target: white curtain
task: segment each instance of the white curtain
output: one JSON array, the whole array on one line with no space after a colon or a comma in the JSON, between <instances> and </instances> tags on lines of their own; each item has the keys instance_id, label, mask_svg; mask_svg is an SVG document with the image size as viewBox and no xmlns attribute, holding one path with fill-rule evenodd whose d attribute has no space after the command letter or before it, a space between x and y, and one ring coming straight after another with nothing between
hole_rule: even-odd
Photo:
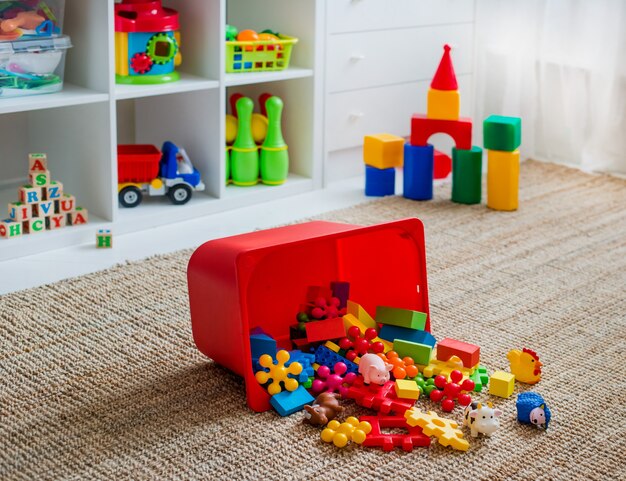
<instances>
[{"instance_id":1,"label":"white curtain","mask_svg":"<svg viewBox=\"0 0 626 481\"><path fill-rule=\"evenodd\" d=\"M477 132L482 131L482 120L492 113L522 117L522 156L575 165L585 170L626 174L626 0L476 0L475 115Z\"/></svg>"}]
</instances>

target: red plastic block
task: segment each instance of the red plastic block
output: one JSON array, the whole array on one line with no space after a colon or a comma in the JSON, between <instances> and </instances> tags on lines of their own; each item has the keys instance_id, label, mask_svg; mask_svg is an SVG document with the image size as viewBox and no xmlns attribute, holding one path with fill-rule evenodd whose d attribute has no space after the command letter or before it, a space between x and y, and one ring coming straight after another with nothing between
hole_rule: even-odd
<instances>
[{"instance_id":1,"label":"red plastic block","mask_svg":"<svg viewBox=\"0 0 626 481\"><path fill-rule=\"evenodd\" d=\"M464 367L471 368L475 366L479 363L480 353L480 347L472 344L466 343L449 338L446 338L437 343L437 360L444 361L448 361L452 356L456 356L460 358Z\"/></svg>"},{"instance_id":2,"label":"red plastic block","mask_svg":"<svg viewBox=\"0 0 626 481\"><path fill-rule=\"evenodd\" d=\"M397 398L395 391L395 381L389 381L382 386L373 384L367 385L363 384L363 378L360 376L348 390L346 397L350 399L354 399L358 405L376 410L383 414L395 413L401 415L414 405L414 401L401 399Z\"/></svg>"},{"instance_id":3,"label":"red plastic block","mask_svg":"<svg viewBox=\"0 0 626 481\"><path fill-rule=\"evenodd\" d=\"M363 416L359 418L360 422L365 421L370 423L372 429L364 441L363 446L370 447L382 447L384 451L391 451L395 447L402 447L403 451L411 452L414 446L428 447L431 442L430 437L423 434L422 429L418 426L412 427L407 424L404 416ZM407 434L383 434L381 428L403 428L407 430Z\"/></svg>"},{"instance_id":4,"label":"red plastic block","mask_svg":"<svg viewBox=\"0 0 626 481\"><path fill-rule=\"evenodd\" d=\"M328 319L320 321L314 321L306 323L305 325L307 336L307 340L310 342L322 341L342 338L346 336L345 326L342 317L338 317L333 319Z\"/></svg>"},{"instance_id":5,"label":"red plastic block","mask_svg":"<svg viewBox=\"0 0 626 481\"><path fill-rule=\"evenodd\" d=\"M422 114L413 114L411 121L411 133L410 144L414 146L426 146L427 142L431 135L438 133L446 133L454 139L456 148L459 149L470 150L472 147L471 143L472 129L472 120L469 118L460 118L457 120L451 120L431 119Z\"/></svg>"},{"instance_id":6,"label":"red plastic block","mask_svg":"<svg viewBox=\"0 0 626 481\"><path fill-rule=\"evenodd\" d=\"M452 170L452 162L451 157L440 151L435 150L434 155L434 168L433 175L434 179L444 179L448 177Z\"/></svg>"}]
</instances>

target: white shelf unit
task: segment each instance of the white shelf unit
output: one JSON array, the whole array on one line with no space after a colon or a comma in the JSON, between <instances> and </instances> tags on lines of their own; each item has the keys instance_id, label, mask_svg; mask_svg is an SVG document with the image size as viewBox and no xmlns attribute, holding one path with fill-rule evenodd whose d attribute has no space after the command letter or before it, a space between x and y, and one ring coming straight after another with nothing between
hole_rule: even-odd
<instances>
[{"instance_id":1,"label":"white shelf unit","mask_svg":"<svg viewBox=\"0 0 626 481\"><path fill-rule=\"evenodd\" d=\"M64 91L35 97L0 100L0 208L4 210L7 203L17 200L17 187L26 181L28 152L47 152L52 176L62 182L66 191L76 195L78 204L88 209L91 222L87 225L0 241L0 261L67 246L94 242L96 228L109 227L115 234L136 231L293 195L322 186L322 108L320 104L323 76L323 39L324 0L312 0L164 0L163 4L180 12L183 62L179 68L181 80L171 84L147 86L115 85L114 0L66 0L64 32L71 36L73 47L67 53ZM270 91L284 99L283 127L290 154L290 171L286 184L275 187L262 185L246 188L225 185L224 119L228 96L236 91L257 98L260 93ZM116 145L123 143L151 143L160 147L168 139L185 148L202 175L207 190L194 193L192 200L184 206L174 206L165 198L145 198L141 205L131 210L118 206ZM225 74L225 23L259 30L269 28L300 38L292 53L291 65L286 71L251 74Z\"/></svg>"}]
</instances>

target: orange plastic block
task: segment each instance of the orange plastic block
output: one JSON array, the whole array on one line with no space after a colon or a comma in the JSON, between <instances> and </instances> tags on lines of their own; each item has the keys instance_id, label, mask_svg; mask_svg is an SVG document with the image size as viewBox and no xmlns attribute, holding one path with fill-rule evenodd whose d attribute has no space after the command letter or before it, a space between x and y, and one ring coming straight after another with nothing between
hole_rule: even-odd
<instances>
[{"instance_id":1,"label":"orange plastic block","mask_svg":"<svg viewBox=\"0 0 626 481\"><path fill-rule=\"evenodd\" d=\"M437 348L436 359L442 361L448 361L451 357L456 356L462 361L464 367L471 368L479 364L480 352L480 347L472 344L466 343L449 338L446 338L437 343Z\"/></svg>"},{"instance_id":2,"label":"orange plastic block","mask_svg":"<svg viewBox=\"0 0 626 481\"><path fill-rule=\"evenodd\" d=\"M420 426L424 435L437 437L440 444L444 446L450 446L457 450L466 451L469 449L469 442L463 438L463 434L456 422L450 419L440 417L435 413L431 411L427 413L423 412L415 407L405 412L406 423L411 426Z\"/></svg>"},{"instance_id":3,"label":"orange plastic block","mask_svg":"<svg viewBox=\"0 0 626 481\"><path fill-rule=\"evenodd\" d=\"M328 319L319 321L306 322L305 326L308 342L314 342L341 338L346 336L346 332L343 320L342 318L336 318L332 319Z\"/></svg>"},{"instance_id":4,"label":"orange plastic block","mask_svg":"<svg viewBox=\"0 0 626 481\"><path fill-rule=\"evenodd\" d=\"M363 159L365 164L380 169L384 169L396 167L402 167L403 163L404 139L395 135L383 133L384 134L368 135L364 137Z\"/></svg>"},{"instance_id":5,"label":"orange plastic block","mask_svg":"<svg viewBox=\"0 0 626 481\"><path fill-rule=\"evenodd\" d=\"M427 118L447 120L458 120L460 116L460 95L458 90L439 90L430 88L427 97Z\"/></svg>"}]
</instances>

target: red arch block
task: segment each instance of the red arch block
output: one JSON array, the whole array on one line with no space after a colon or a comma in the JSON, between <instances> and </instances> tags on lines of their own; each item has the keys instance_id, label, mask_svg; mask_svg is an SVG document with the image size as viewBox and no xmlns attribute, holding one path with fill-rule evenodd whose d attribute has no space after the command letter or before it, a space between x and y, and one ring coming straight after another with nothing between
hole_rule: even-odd
<instances>
[{"instance_id":1,"label":"red arch block","mask_svg":"<svg viewBox=\"0 0 626 481\"><path fill-rule=\"evenodd\" d=\"M411 133L410 144L416 146L426 146L427 142L431 135L438 133L445 133L449 135L454 139L457 149L468 150L472 148L471 142L472 132L472 120L469 118L460 118L457 120L445 120L428 118L422 114L413 114L411 121Z\"/></svg>"}]
</instances>

